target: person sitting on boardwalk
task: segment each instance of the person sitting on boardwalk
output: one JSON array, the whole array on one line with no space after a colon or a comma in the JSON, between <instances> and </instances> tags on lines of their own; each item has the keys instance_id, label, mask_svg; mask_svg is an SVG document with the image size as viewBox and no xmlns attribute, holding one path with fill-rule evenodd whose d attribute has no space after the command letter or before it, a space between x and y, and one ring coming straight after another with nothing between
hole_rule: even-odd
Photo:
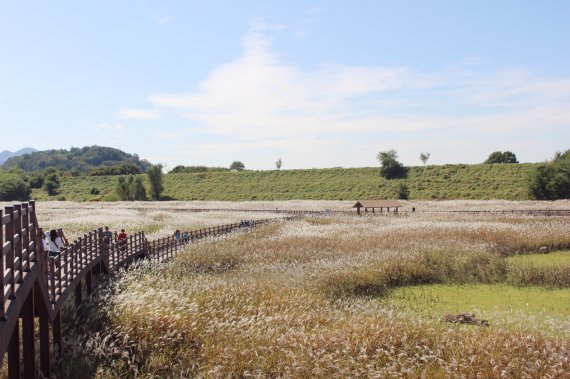
<instances>
[{"instance_id":1,"label":"person sitting on boardwalk","mask_svg":"<svg viewBox=\"0 0 570 379\"><path fill-rule=\"evenodd\" d=\"M181 234L179 230L176 230L174 234L174 239L175 237L176 242L180 242L181 238Z\"/></svg>"},{"instance_id":2,"label":"person sitting on boardwalk","mask_svg":"<svg viewBox=\"0 0 570 379\"><path fill-rule=\"evenodd\" d=\"M64 248L64 244L62 240L58 235L57 231L54 229L50 231L50 236L48 242L48 247L49 255L50 257L54 257L60 254L62 246Z\"/></svg>"},{"instance_id":3,"label":"person sitting on boardwalk","mask_svg":"<svg viewBox=\"0 0 570 379\"><path fill-rule=\"evenodd\" d=\"M40 246L43 248L43 252L47 254L47 253L49 250L49 233L44 233L42 228L39 228L38 231L38 238L41 238L42 245Z\"/></svg>"}]
</instances>

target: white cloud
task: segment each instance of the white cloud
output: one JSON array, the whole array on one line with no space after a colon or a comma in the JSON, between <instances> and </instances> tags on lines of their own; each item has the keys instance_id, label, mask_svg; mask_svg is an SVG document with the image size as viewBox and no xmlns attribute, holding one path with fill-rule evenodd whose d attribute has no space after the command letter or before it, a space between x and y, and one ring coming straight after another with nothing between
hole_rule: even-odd
<instances>
[{"instance_id":1,"label":"white cloud","mask_svg":"<svg viewBox=\"0 0 570 379\"><path fill-rule=\"evenodd\" d=\"M259 32L268 31L281 31L286 29L290 26L284 24L276 23L271 23L262 18L258 18L250 21L249 26L251 31Z\"/></svg>"},{"instance_id":2,"label":"white cloud","mask_svg":"<svg viewBox=\"0 0 570 379\"><path fill-rule=\"evenodd\" d=\"M166 25L171 22L174 18L174 16L170 15L166 15L162 16L153 16L153 20L157 26L161 27Z\"/></svg>"},{"instance_id":3,"label":"white cloud","mask_svg":"<svg viewBox=\"0 0 570 379\"><path fill-rule=\"evenodd\" d=\"M116 123L101 123L95 126L100 129L113 130L120 130L124 129L124 126L122 124Z\"/></svg>"},{"instance_id":4,"label":"white cloud","mask_svg":"<svg viewBox=\"0 0 570 379\"><path fill-rule=\"evenodd\" d=\"M305 72L293 66L283 64L269 48L271 43L260 33L252 32L244 37L244 54L235 61L220 66L203 82L196 93L183 95L173 94L162 94L151 96L150 101L157 107L174 108L209 132L214 134L247 136L251 138L264 138L292 136L302 132L307 135L334 130L347 131L362 128L368 130L373 122L377 122L379 115L368 115L366 119L360 119L359 113L373 110L359 108L360 97L372 94L384 94L399 90L422 90L434 86L434 78L399 67L355 67L340 65L324 65L311 72Z\"/></svg>"},{"instance_id":5,"label":"white cloud","mask_svg":"<svg viewBox=\"0 0 570 379\"><path fill-rule=\"evenodd\" d=\"M123 108L118 111L117 114L121 119L131 119L148 120L152 120L160 118L160 111L152 109L131 109Z\"/></svg>"},{"instance_id":6,"label":"white cloud","mask_svg":"<svg viewBox=\"0 0 570 379\"><path fill-rule=\"evenodd\" d=\"M179 138L181 135L181 133L177 131L169 131L159 130L155 133L156 135L156 137L162 140L167 140Z\"/></svg>"},{"instance_id":7,"label":"white cloud","mask_svg":"<svg viewBox=\"0 0 570 379\"><path fill-rule=\"evenodd\" d=\"M316 6L311 8L310 8L305 11L306 14L309 15L317 15L323 12L324 8L320 6Z\"/></svg>"},{"instance_id":8,"label":"white cloud","mask_svg":"<svg viewBox=\"0 0 570 379\"><path fill-rule=\"evenodd\" d=\"M124 109L118 112L121 117L147 119L158 117L160 112L173 112L188 120L186 125L196 133L210 137L214 142L184 147L192 150L191 157L214 157L218 151L249 151L255 154L272 154L277 149L297 158L298 167L302 167L299 152L306 154L305 161L335 162L336 156L327 156L326 150L344 140L344 150L358 154L361 135L370 143L386 141L386 134L396 136L391 142L405 141L419 133L438 133L438 141L431 144L445 150L445 130L463 134L467 140L476 135L488 135L496 145L517 144L517 132L542 133L559 130L570 123L570 78L542 78L520 69L492 71L487 64L452 67L432 72L420 72L409 67L353 66L338 64L323 64L311 70L304 70L287 62L272 49L271 41L262 31L281 30L286 26L255 21L243 40L243 53L233 61L216 67L200 84L196 91L184 94L170 93L153 95L148 98L156 111ZM159 134L161 139L175 140L179 132L173 130ZM416 144L399 142L399 146L415 148ZM417 156L415 152L403 152L403 156ZM527 146L528 134L519 145ZM460 147L457 136L453 143ZM321 142L327 140L328 145L324 148ZM310 168L320 163L304 165Z\"/></svg>"}]
</instances>

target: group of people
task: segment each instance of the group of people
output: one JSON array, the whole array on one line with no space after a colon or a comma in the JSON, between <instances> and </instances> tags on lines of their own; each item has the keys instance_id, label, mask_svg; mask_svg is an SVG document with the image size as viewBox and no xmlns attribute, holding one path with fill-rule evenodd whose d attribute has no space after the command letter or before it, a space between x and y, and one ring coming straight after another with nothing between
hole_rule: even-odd
<instances>
[{"instance_id":1,"label":"group of people","mask_svg":"<svg viewBox=\"0 0 570 379\"><path fill-rule=\"evenodd\" d=\"M190 240L190 236L188 232L185 232L181 233L180 230L176 230L174 234L174 237L177 242L187 242Z\"/></svg>"},{"instance_id":2,"label":"group of people","mask_svg":"<svg viewBox=\"0 0 570 379\"><path fill-rule=\"evenodd\" d=\"M103 237L105 244L109 245L112 241L114 237L118 242L126 241L127 237L127 235L125 231L125 229L121 229L120 233L114 232L114 233L110 231L108 226L105 226L103 233Z\"/></svg>"},{"instance_id":3,"label":"group of people","mask_svg":"<svg viewBox=\"0 0 570 379\"><path fill-rule=\"evenodd\" d=\"M45 233L40 228L40 236L42 240L43 249L49 257L56 257L61 253L61 249L69 245L68 241L61 229L57 230L53 229ZM104 242L109 246L114 239L120 243L127 240L127 236L125 229L121 229L120 233L110 231L108 225L104 229L103 236Z\"/></svg>"},{"instance_id":4,"label":"group of people","mask_svg":"<svg viewBox=\"0 0 570 379\"><path fill-rule=\"evenodd\" d=\"M240 223L240 227L249 227L254 225L254 221L252 220L241 220Z\"/></svg>"}]
</instances>

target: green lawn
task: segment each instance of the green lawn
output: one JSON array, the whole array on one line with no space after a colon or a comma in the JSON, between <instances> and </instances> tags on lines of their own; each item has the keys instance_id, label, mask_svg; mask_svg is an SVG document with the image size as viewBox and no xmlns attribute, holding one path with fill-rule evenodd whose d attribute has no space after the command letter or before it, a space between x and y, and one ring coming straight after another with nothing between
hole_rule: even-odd
<instances>
[{"instance_id":1,"label":"green lawn","mask_svg":"<svg viewBox=\"0 0 570 379\"><path fill-rule=\"evenodd\" d=\"M570 271L570 251L558 251L545 254L538 254L518 255L506 258L512 264L524 266L556 267L566 266Z\"/></svg>"},{"instance_id":2,"label":"green lawn","mask_svg":"<svg viewBox=\"0 0 570 379\"><path fill-rule=\"evenodd\" d=\"M570 289L546 289L539 287L517 287L505 285L494 285L479 284L475 285L422 285L397 288L392 291L387 299L383 300L396 306L422 313L441 316L447 313L470 312L483 317L495 312L512 314L519 312L529 315L546 315L570 317Z\"/></svg>"}]
</instances>

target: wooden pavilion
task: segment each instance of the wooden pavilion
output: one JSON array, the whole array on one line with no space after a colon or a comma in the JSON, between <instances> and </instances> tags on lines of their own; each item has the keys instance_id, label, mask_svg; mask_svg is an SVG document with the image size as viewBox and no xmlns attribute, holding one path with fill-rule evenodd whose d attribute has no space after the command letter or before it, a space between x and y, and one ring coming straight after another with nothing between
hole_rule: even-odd
<instances>
[{"instance_id":1,"label":"wooden pavilion","mask_svg":"<svg viewBox=\"0 0 570 379\"><path fill-rule=\"evenodd\" d=\"M379 209L380 213L384 213L385 208L387 213L390 213L390 209L392 209L392 212L397 214L399 208L403 206L398 201L392 200L359 200L354 204L352 208L357 208L357 212L360 216L361 212L361 208L364 208L364 212L368 212L368 209L372 209L372 213L375 213L375 209Z\"/></svg>"}]
</instances>

